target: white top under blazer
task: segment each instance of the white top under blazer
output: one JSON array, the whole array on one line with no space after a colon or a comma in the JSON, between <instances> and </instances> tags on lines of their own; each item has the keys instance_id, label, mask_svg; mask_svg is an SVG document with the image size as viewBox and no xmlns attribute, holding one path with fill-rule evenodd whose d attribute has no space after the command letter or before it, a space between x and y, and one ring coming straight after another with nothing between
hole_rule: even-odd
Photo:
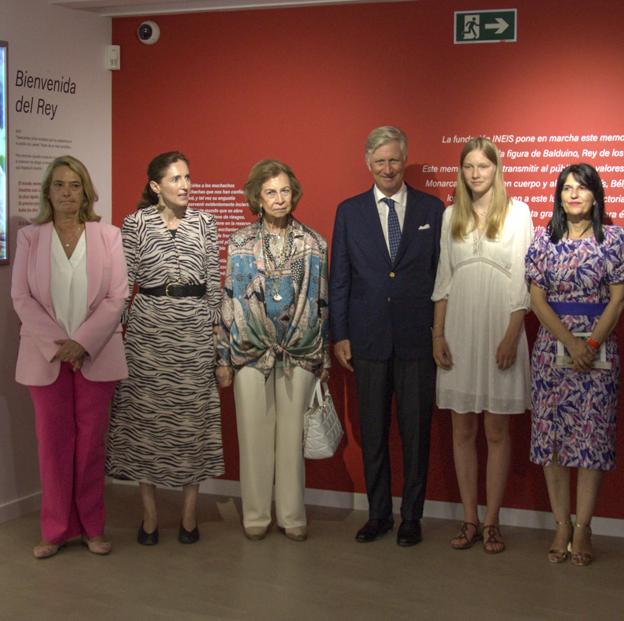
<instances>
[{"instance_id":1,"label":"white top under blazer","mask_svg":"<svg viewBox=\"0 0 624 621\"><path fill-rule=\"evenodd\" d=\"M51 248L51 270L50 277L51 297L56 318L60 325L64 327L71 339L79 326L85 321L87 310L87 278L86 241L84 231L81 235L70 258L68 258L56 230L53 230Z\"/></svg>"}]
</instances>

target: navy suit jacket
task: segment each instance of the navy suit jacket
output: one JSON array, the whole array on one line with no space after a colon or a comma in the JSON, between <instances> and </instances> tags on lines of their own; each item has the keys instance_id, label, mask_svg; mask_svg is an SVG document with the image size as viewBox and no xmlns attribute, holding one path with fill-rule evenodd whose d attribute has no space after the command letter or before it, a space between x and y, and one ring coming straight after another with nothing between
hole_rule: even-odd
<instances>
[{"instance_id":1,"label":"navy suit jacket","mask_svg":"<svg viewBox=\"0 0 624 621\"><path fill-rule=\"evenodd\" d=\"M350 339L352 355L356 358L372 360L386 360L394 354L401 359L414 359L431 352L431 328L433 321L433 304L431 300L438 261L443 204L438 198L407 186L407 203L400 244L395 261L391 262L390 256L383 234L373 189L346 200L338 206L333 233L330 278L330 325L334 342Z\"/></svg>"}]
</instances>

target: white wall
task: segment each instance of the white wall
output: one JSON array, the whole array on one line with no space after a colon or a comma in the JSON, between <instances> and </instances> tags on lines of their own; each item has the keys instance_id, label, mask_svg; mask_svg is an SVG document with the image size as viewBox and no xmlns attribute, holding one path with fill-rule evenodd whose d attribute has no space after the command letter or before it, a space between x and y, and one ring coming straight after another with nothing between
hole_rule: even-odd
<instances>
[{"instance_id":1,"label":"white wall","mask_svg":"<svg viewBox=\"0 0 624 621\"><path fill-rule=\"evenodd\" d=\"M95 209L109 222L111 215L111 74L104 66L105 50L111 39L111 20L105 17L49 5L47 0L0 0L0 39L9 42L9 97L10 169L10 254L14 252L16 231L33 213L35 200L27 195L26 188L34 190L40 181L45 164L57 155L69 152L86 163L101 197ZM14 370L18 341L18 322L10 301L10 266L0 266L0 350L3 354L0 360L0 523L38 508L39 480L33 414L27 389L14 383ZM17 70L44 78L70 78L76 85L76 94L71 94L16 86ZM54 118L36 113L38 99L55 108ZM16 110L16 103L33 97L35 110L30 113Z\"/></svg>"}]
</instances>

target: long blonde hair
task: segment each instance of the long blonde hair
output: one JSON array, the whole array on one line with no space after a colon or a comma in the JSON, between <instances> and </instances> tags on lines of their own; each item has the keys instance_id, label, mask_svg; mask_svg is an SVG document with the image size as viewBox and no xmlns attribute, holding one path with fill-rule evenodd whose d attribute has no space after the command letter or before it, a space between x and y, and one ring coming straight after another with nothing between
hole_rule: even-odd
<instances>
[{"instance_id":1,"label":"long blonde hair","mask_svg":"<svg viewBox=\"0 0 624 621\"><path fill-rule=\"evenodd\" d=\"M492 190L491 203L487 212L485 234L488 239L496 239L503 227L509 203L509 198L506 191L499 151L495 144L485 137L481 136L472 139L465 144L461 152L451 224L451 232L453 239L460 240L477 227L477 221L473 206L473 199L471 190L467 186L463 172L463 163L468 154L475 150L480 151L495 165L496 169Z\"/></svg>"},{"instance_id":2,"label":"long blonde hair","mask_svg":"<svg viewBox=\"0 0 624 621\"><path fill-rule=\"evenodd\" d=\"M80 178L83 190L83 196L78 216L81 223L85 222L98 221L102 218L94 212L94 203L98 200L98 196L86 166L78 159L70 155L64 155L56 158L50 163L45 172L41 187L39 212L36 217L31 220L35 224L42 224L54 220L54 211L49 196L53 173L59 166L66 166Z\"/></svg>"}]
</instances>

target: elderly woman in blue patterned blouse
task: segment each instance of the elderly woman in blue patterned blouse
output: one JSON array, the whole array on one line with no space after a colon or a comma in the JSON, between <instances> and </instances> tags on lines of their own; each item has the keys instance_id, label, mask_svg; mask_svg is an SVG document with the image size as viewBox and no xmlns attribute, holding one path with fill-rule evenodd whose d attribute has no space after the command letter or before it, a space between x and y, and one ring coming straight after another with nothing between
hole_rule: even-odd
<instances>
[{"instance_id":1,"label":"elderly woman in blue patterned blouse","mask_svg":"<svg viewBox=\"0 0 624 621\"><path fill-rule=\"evenodd\" d=\"M277 523L288 538L301 542L307 538L304 492L305 473L302 449L303 416L318 377L326 381L328 374L327 243L321 236L291 216L302 194L300 185L289 166L275 160L264 160L253 165L244 189L251 212L260 216L256 222L239 230L230 237L221 324L218 334L217 380L222 387L229 386L233 379L240 455L240 475L245 536L255 541L264 538L271 523L271 501L274 482Z\"/></svg>"}]
</instances>

